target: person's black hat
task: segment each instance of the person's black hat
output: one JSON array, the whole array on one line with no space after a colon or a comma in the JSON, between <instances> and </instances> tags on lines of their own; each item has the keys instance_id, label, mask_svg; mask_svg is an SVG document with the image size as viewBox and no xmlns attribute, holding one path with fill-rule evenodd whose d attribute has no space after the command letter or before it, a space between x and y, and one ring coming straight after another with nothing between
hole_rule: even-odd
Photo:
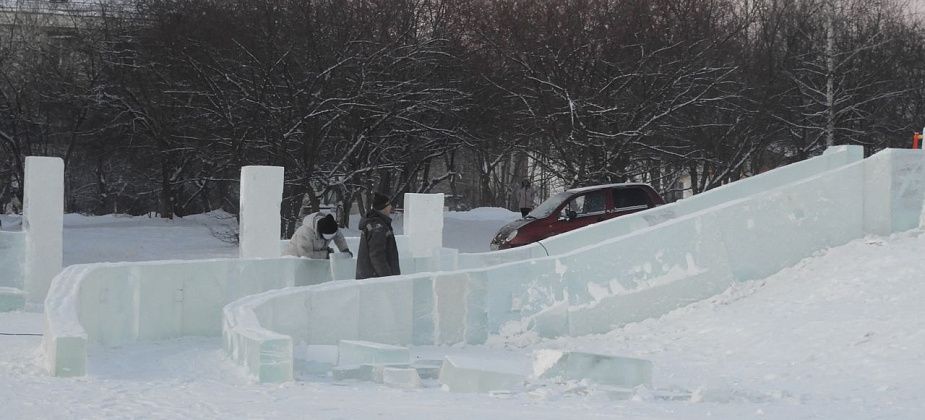
<instances>
[{"instance_id":1,"label":"person's black hat","mask_svg":"<svg viewBox=\"0 0 925 420\"><path fill-rule=\"evenodd\" d=\"M317 224L318 230L320 234L333 234L337 232L338 226L333 216L329 214L318 220Z\"/></svg>"},{"instance_id":2,"label":"person's black hat","mask_svg":"<svg viewBox=\"0 0 925 420\"><path fill-rule=\"evenodd\" d=\"M374 193L372 201L372 208L376 210L382 210L386 208L390 203L390 201L388 197L380 193Z\"/></svg>"}]
</instances>

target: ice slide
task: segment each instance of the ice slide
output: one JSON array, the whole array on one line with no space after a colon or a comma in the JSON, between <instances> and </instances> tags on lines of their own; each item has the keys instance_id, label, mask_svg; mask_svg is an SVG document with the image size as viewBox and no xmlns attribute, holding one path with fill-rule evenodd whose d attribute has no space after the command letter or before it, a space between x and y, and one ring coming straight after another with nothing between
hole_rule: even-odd
<instances>
[{"instance_id":1,"label":"ice slide","mask_svg":"<svg viewBox=\"0 0 925 420\"><path fill-rule=\"evenodd\" d=\"M108 344L192 334L223 334L229 353L258 376L265 366L282 366L266 378L284 381L292 338L309 343L356 339L398 344L481 342L506 322L521 322L545 335L581 334L606 330L623 323L655 315L720 292L733 282L773 273L818 249L843 243L867 233L886 233L916 227L921 206L921 151L886 151L862 162L859 147L839 147L821 156L735 183L691 199L566 234L533 247L495 253L458 255L458 271L418 274L358 283L350 281L276 290L251 296L256 290L240 291L245 297L225 307L224 314L204 315L206 329L181 329L185 321L170 311L179 301L195 305L194 283L215 284L235 277L224 274L193 276L181 268L165 270L156 263L123 264L123 275L103 276L88 268L68 270L56 279L46 304L45 356L51 372L58 375L82 375L87 344ZM176 284L158 280L182 276L182 296L175 294ZM334 316L323 302L341 302ZM253 288L276 289L282 279ZM268 272L254 269L253 276L266 279ZM233 293L221 295L221 300L241 297ZM160 330L166 334L140 334Z\"/></svg>"}]
</instances>

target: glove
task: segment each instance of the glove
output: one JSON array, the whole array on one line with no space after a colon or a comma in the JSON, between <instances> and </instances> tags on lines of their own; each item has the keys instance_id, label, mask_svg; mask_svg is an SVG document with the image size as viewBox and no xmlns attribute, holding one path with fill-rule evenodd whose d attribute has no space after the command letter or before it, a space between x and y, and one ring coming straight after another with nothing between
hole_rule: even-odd
<instances>
[{"instance_id":1,"label":"glove","mask_svg":"<svg viewBox=\"0 0 925 420\"><path fill-rule=\"evenodd\" d=\"M348 256L349 258L353 258L354 256L354 255L349 249L347 250L342 252L341 254Z\"/></svg>"}]
</instances>

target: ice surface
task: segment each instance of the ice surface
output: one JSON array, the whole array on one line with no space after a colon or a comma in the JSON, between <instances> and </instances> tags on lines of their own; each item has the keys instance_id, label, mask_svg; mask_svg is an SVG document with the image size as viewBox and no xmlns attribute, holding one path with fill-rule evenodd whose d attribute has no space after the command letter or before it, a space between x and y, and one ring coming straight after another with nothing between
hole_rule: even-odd
<instances>
[{"instance_id":1,"label":"ice surface","mask_svg":"<svg viewBox=\"0 0 925 420\"><path fill-rule=\"evenodd\" d=\"M443 246L443 216L444 194L421 194L405 193L404 198L405 211L404 216L404 234L409 237L411 255L415 257L432 257L437 250Z\"/></svg>"},{"instance_id":2,"label":"ice surface","mask_svg":"<svg viewBox=\"0 0 925 420\"><path fill-rule=\"evenodd\" d=\"M410 354L407 347L397 346L386 344L366 341L342 340L338 344L338 366L345 366L369 364L410 364Z\"/></svg>"},{"instance_id":3,"label":"ice surface","mask_svg":"<svg viewBox=\"0 0 925 420\"><path fill-rule=\"evenodd\" d=\"M545 258L524 261L493 267L485 271L488 290L486 298L488 328L491 333L496 333L501 325L509 321L529 317L564 299L565 285L563 281L564 267L559 258Z\"/></svg>"},{"instance_id":4,"label":"ice surface","mask_svg":"<svg viewBox=\"0 0 925 420\"><path fill-rule=\"evenodd\" d=\"M330 267L332 274L333 280L339 280L356 279L356 259L340 253L335 253L330 256Z\"/></svg>"},{"instance_id":5,"label":"ice surface","mask_svg":"<svg viewBox=\"0 0 925 420\"><path fill-rule=\"evenodd\" d=\"M63 199L64 191L63 182L64 164L60 158L48 157L27 157L25 164L24 195L22 227L26 237L24 272L24 289L30 302L41 303L45 298L52 280L62 269Z\"/></svg>"},{"instance_id":6,"label":"ice surface","mask_svg":"<svg viewBox=\"0 0 925 420\"><path fill-rule=\"evenodd\" d=\"M280 256L280 209L283 189L284 171L283 167L267 166L246 166L241 169L240 194L240 236L239 245L241 258L274 258Z\"/></svg>"},{"instance_id":7,"label":"ice surface","mask_svg":"<svg viewBox=\"0 0 925 420\"><path fill-rule=\"evenodd\" d=\"M455 273L451 274L437 274L433 280L435 308L434 319L434 342L439 345L463 343L465 335L466 305L465 300L467 275L464 273Z\"/></svg>"},{"instance_id":8,"label":"ice surface","mask_svg":"<svg viewBox=\"0 0 925 420\"><path fill-rule=\"evenodd\" d=\"M295 266L294 281L294 286L304 286L325 283L333 280L331 266L329 260L312 259L304 258L291 258L294 262Z\"/></svg>"},{"instance_id":9,"label":"ice surface","mask_svg":"<svg viewBox=\"0 0 925 420\"><path fill-rule=\"evenodd\" d=\"M539 378L558 378L566 380L587 380L594 383L630 388L642 385L651 388L653 365L651 361L635 358L568 351L554 350L539 350L534 352L533 376Z\"/></svg>"},{"instance_id":10,"label":"ice surface","mask_svg":"<svg viewBox=\"0 0 925 420\"><path fill-rule=\"evenodd\" d=\"M551 256L568 253L578 248L606 240L712 207L780 187L863 159L863 148L859 146L838 146L830 149L823 155L785 166L731 183L673 203L628 216L620 217L552 237L541 241Z\"/></svg>"},{"instance_id":11,"label":"ice surface","mask_svg":"<svg viewBox=\"0 0 925 420\"><path fill-rule=\"evenodd\" d=\"M355 280L345 280L317 286L313 286L309 294L309 300L308 313L297 313L289 314L290 317L304 317L308 322L308 344L337 344L341 340L351 340L359 338L359 296L358 285Z\"/></svg>"},{"instance_id":12,"label":"ice surface","mask_svg":"<svg viewBox=\"0 0 925 420\"><path fill-rule=\"evenodd\" d=\"M7 287L19 289L23 289L23 276L25 253L25 234L21 232L12 232L0 231L0 287Z\"/></svg>"},{"instance_id":13,"label":"ice surface","mask_svg":"<svg viewBox=\"0 0 925 420\"><path fill-rule=\"evenodd\" d=\"M434 344L434 306L433 277L429 274L411 276L413 298L412 307L412 344L419 345L425 345Z\"/></svg>"},{"instance_id":14,"label":"ice surface","mask_svg":"<svg viewBox=\"0 0 925 420\"><path fill-rule=\"evenodd\" d=\"M25 303L25 293L19 289L7 287L0 287L0 312L4 312L22 309Z\"/></svg>"},{"instance_id":15,"label":"ice surface","mask_svg":"<svg viewBox=\"0 0 925 420\"><path fill-rule=\"evenodd\" d=\"M719 207L713 211L723 235L722 241L728 250L730 263L736 280L743 281L762 278L796 263L818 250L846 243L850 240L863 236L863 202L864 168L862 164L854 164L796 183L761 194L739 202Z\"/></svg>"},{"instance_id":16,"label":"ice surface","mask_svg":"<svg viewBox=\"0 0 925 420\"><path fill-rule=\"evenodd\" d=\"M412 343L414 310L414 283L410 277L395 277L360 281L358 288L359 300L359 339L364 340L392 344L407 344Z\"/></svg>"},{"instance_id":17,"label":"ice surface","mask_svg":"<svg viewBox=\"0 0 925 420\"><path fill-rule=\"evenodd\" d=\"M463 253L458 255L458 267L461 269L476 269L532 259L545 257L549 255L541 245L537 244L531 244L525 246L498 251L479 253Z\"/></svg>"},{"instance_id":18,"label":"ice surface","mask_svg":"<svg viewBox=\"0 0 925 420\"><path fill-rule=\"evenodd\" d=\"M892 149L887 151L890 157L893 175L889 182L891 193L891 232L898 232L908 230L919 226L919 221L923 206L923 200L925 185L925 154L920 150L912 150Z\"/></svg>"},{"instance_id":19,"label":"ice surface","mask_svg":"<svg viewBox=\"0 0 925 420\"><path fill-rule=\"evenodd\" d=\"M521 388L526 378L526 375L509 366L503 366L487 367L484 360L447 356L444 361L439 374L439 382L452 392L475 393L486 393L494 391L509 391Z\"/></svg>"},{"instance_id":20,"label":"ice surface","mask_svg":"<svg viewBox=\"0 0 925 420\"><path fill-rule=\"evenodd\" d=\"M435 344L455 344L460 343L479 344L484 342L487 337L486 281L485 272L468 271L434 275L433 279L435 303L434 322Z\"/></svg>"}]
</instances>

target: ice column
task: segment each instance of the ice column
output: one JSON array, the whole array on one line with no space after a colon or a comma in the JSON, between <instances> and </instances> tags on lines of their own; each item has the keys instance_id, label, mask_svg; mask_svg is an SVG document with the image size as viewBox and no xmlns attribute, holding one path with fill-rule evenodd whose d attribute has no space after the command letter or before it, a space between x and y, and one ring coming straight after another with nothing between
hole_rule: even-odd
<instances>
[{"instance_id":1,"label":"ice column","mask_svg":"<svg viewBox=\"0 0 925 420\"><path fill-rule=\"evenodd\" d=\"M52 280L61 270L62 264L63 196L64 192L63 183L64 165L62 159L54 157L26 157L25 166L23 220L22 226L26 237L24 281L24 289L30 302L39 303L43 302Z\"/></svg>"},{"instance_id":2,"label":"ice column","mask_svg":"<svg viewBox=\"0 0 925 420\"><path fill-rule=\"evenodd\" d=\"M404 219L404 234L409 237L412 257L431 257L443 244L443 216L444 194L418 194L406 193L404 197L405 210Z\"/></svg>"},{"instance_id":3,"label":"ice column","mask_svg":"<svg viewBox=\"0 0 925 420\"><path fill-rule=\"evenodd\" d=\"M240 209L239 246L241 258L272 258L281 256L280 244L280 213L284 176L284 171L282 167L269 166L247 166L242 168L240 190Z\"/></svg>"}]
</instances>

